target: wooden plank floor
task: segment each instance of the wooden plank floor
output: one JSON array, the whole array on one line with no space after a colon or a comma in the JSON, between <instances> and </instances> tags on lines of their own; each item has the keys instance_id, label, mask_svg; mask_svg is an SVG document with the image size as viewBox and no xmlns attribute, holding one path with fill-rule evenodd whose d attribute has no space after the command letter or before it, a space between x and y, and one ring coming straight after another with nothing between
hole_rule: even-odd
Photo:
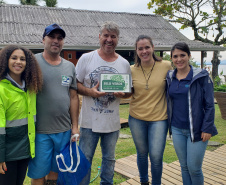
<instances>
[{"instance_id":1,"label":"wooden plank floor","mask_svg":"<svg viewBox=\"0 0 226 185\"><path fill-rule=\"evenodd\" d=\"M206 151L203 163L204 183L206 185L226 185L226 145L224 145L213 151ZM136 154L130 156L116 160L115 169L115 171L129 178L131 178L125 182L121 183L121 185L138 185L140 184L139 177L139 173L137 167L136 158ZM162 185L183 185L181 175L181 171L179 161L176 161L169 164L164 163L163 168L162 181ZM150 168L149 171L149 181L151 181L151 177Z\"/></svg>"}]
</instances>

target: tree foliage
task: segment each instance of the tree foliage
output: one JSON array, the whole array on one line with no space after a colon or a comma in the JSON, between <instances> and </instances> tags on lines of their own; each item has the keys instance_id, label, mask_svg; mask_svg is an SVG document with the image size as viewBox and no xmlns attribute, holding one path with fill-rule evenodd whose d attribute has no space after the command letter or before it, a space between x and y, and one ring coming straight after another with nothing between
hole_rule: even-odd
<instances>
[{"instance_id":1,"label":"tree foliage","mask_svg":"<svg viewBox=\"0 0 226 185\"><path fill-rule=\"evenodd\" d=\"M152 8L156 6L159 7L153 12L160 15L166 18L171 22L179 23L182 24L181 29L184 29L190 27L193 29L195 39L203 42L210 43L216 45L221 45L226 43L226 38L222 37L223 35L223 29L226 28L226 0L151 0L148 4L148 8ZM217 34L214 34L214 39L208 39L207 34L212 31L213 33L217 32Z\"/></svg>"},{"instance_id":2,"label":"tree foliage","mask_svg":"<svg viewBox=\"0 0 226 185\"><path fill-rule=\"evenodd\" d=\"M3 4L4 4L6 3L2 0L0 0L0 5Z\"/></svg>"},{"instance_id":3,"label":"tree foliage","mask_svg":"<svg viewBox=\"0 0 226 185\"><path fill-rule=\"evenodd\" d=\"M20 4L25 5L31 5L38 6L38 2L44 1L46 6L49 7L56 7L57 5L57 0L19 0L20 2ZM2 1L4 0L0 0L0 2Z\"/></svg>"},{"instance_id":4,"label":"tree foliage","mask_svg":"<svg viewBox=\"0 0 226 185\"><path fill-rule=\"evenodd\" d=\"M194 35L195 40L198 40L202 42L209 43L216 45L221 45L226 44L226 38L224 37L223 30L226 30L226 0L151 0L148 4L148 8L155 8L154 13L162 16L170 22L176 23L180 23L181 25L180 29L192 28ZM216 68L213 72L213 76L218 74L218 66L221 63L218 59L218 53L214 52L213 60L211 61L213 65L213 69ZM214 74L216 72L217 74Z\"/></svg>"},{"instance_id":5,"label":"tree foliage","mask_svg":"<svg viewBox=\"0 0 226 185\"><path fill-rule=\"evenodd\" d=\"M25 5L31 5L38 6L38 1L40 0L19 0L20 2L20 4Z\"/></svg>"},{"instance_id":6,"label":"tree foliage","mask_svg":"<svg viewBox=\"0 0 226 185\"><path fill-rule=\"evenodd\" d=\"M47 7L56 7L57 5L57 0L44 0L46 4Z\"/></svg>"}]
</instances>

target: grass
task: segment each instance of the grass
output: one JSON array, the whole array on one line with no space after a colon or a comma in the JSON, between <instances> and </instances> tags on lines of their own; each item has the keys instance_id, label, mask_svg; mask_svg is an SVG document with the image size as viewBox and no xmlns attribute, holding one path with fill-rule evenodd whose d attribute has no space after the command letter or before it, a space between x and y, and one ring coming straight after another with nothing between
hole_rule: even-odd
<instances>
[{"instance_id":1,"label":"grass","mask_svg":"<svg viewBox=\"0 0 226 185\"><path fill-rule=\"evenodd\" d=\"M136 153L136 151L132 138L129 138L125 139L119 138L119 139L116 146L116 159L122 158ZM211 141L215 141L220 143L222 144L226 144L226 120L222 120L220 112L218 105L215 105L215 124L217 128L219 133L215 136L211 138ZM164 162L169 163L178 160L171 140L167 140L164 155ZM94 156L92 167L91 180L95 178L97 176L98 172L98 166L101 166L101 157L102 159L100 144L99 146L99 143ZM126 104L124 105L120 105L120 117L123 118L127 119L128 118L129 110L129 106L130 105ZM119 184L127 180L127 178L115 172L114 177L114 184ZM124 134L131 135L130 129L128 128L123 128L119 131ZM92 183L92 185L99 185L100 183L100 177L98 176ZM24 183L24 185L30 185L30 180L27 176ZM207 150L211 150L211 151L216 149L216 147L211 146L207 146Z\"/></svg>"},{"instance_id":2,"label":"grass","mask_svg":"<svg viewBox=\"0 0 226 185\"><path fill-rule=\"evenodd\" d=\"M120 118L128 119L129 111L129 104L123 104L122 106L121 104L119 108Z\"/></svg>"}]
</instances>

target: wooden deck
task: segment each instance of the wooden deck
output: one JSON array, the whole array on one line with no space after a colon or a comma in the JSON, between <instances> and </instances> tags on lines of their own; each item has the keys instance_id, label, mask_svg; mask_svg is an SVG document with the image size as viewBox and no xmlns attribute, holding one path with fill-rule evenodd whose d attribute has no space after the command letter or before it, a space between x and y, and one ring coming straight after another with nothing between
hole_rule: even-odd
<instances>
[{"instance_id":1,"label":"wooden deck","mask_svg":"<svg viewBox=\"0 0 226 185\"><path fill-rule=\"evenodd\" d=\"M226 185L226 145L224 145L213 151L206 151L203 163L203 169L205 185ZM132 155L130 156L116 160L115 169L115 171L129 178L131 178L125 182L121 183L121 185L138 185L140 184L139 179L139 175L137 167L136 159L136 155ZM169 164L163 164L162 184L165 185L183 185L181 175L181 173L179 161L176 161ZM150 168L149 171L149 181L151 181L151 177Z\"/></svg>"}]
</instances>

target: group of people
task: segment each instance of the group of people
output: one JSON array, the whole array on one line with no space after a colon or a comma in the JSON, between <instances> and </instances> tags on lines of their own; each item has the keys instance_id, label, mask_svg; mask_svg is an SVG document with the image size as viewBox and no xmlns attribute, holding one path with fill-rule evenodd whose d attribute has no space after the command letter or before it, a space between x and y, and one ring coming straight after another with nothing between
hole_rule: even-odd
<instances>
[{"instance_id":1,"label":"group of people","mask_svg":"<svg viewBox=\"0 0 226 185\"><path fill-rule=\"evenodd\" d=\"M66 35L65 31L57 24L50 25L45 28L43 36L44 52L34 55L30 51L20 46L7 46L0 51L0 154L0 185L22 185L28 168L27 174L31 179L31 185L55 185L58 177L58 168L56 162L56 157L70 140L72 135L79 134L79 147L91 164L99 139L102 153L101 175L101 185L113 185L115 158L115 148L119 135L120 125L119 110L120 98L131 98L129 114L129 125L137 152L137 163L139 171L141 185L149 184L148 173L148 154L151 162L152 185L161 185L163 155L166 141L167 131L172 135L175 149L181 165L182 176L184 185L199 185L204 184L202 169L202 163L208 141L213 136L218 133L214 124L214 109L213 84L206 70L193 68L189 63L191 55L188 45L184 43L176 43L171 49L171 58L175 69L173 70L171 62L163 60L154 54L154 47L151 37L144 35L140 35L135 42L135 65L131 67L128 61L114 51L118 43L120 31L116 23L110 21L105 23L100 27L99 38L100 48L96 50L82 55L75 68L71 62L67 61L60 56ZM99 77L101 73L118 73L131 74L132 78L131 93L118 92L108 93L99 91ZM91 169L80 184L89 185ZM79 103L78 94L83 95L81 111L79 116Z\"/></svg>"},{"instance_id":2,"label":"group of people","mask_svg":"<svg viewBox=\"0 0 226 185\"><path fill-rule=\"evenodd\" d=\"M181 166L182 177L184 185L204 185L204 180L202 169L202 164L208 141L211 137L217 134L217 130L214 124L214 116L215 112L214 105L213 84L206 70L195 68L188 63L191 56L190 49L186 43L176 43L171 50L171 59L175 69L173 71L169 61L165 61L156 56L154 52L154 46L150 37L142 35L137 38L135 46L136 46L135 65L131 69L132 73L133 91L130 104L129 119L129 124L137 152L137 163L139 171L141 184L145 185L149 184L148 173L148 154L151 162L152 185L160 185L163 166L163 155L166 141L167 129L172 136L174 147Z\"/></svg>"}]
</instances>

